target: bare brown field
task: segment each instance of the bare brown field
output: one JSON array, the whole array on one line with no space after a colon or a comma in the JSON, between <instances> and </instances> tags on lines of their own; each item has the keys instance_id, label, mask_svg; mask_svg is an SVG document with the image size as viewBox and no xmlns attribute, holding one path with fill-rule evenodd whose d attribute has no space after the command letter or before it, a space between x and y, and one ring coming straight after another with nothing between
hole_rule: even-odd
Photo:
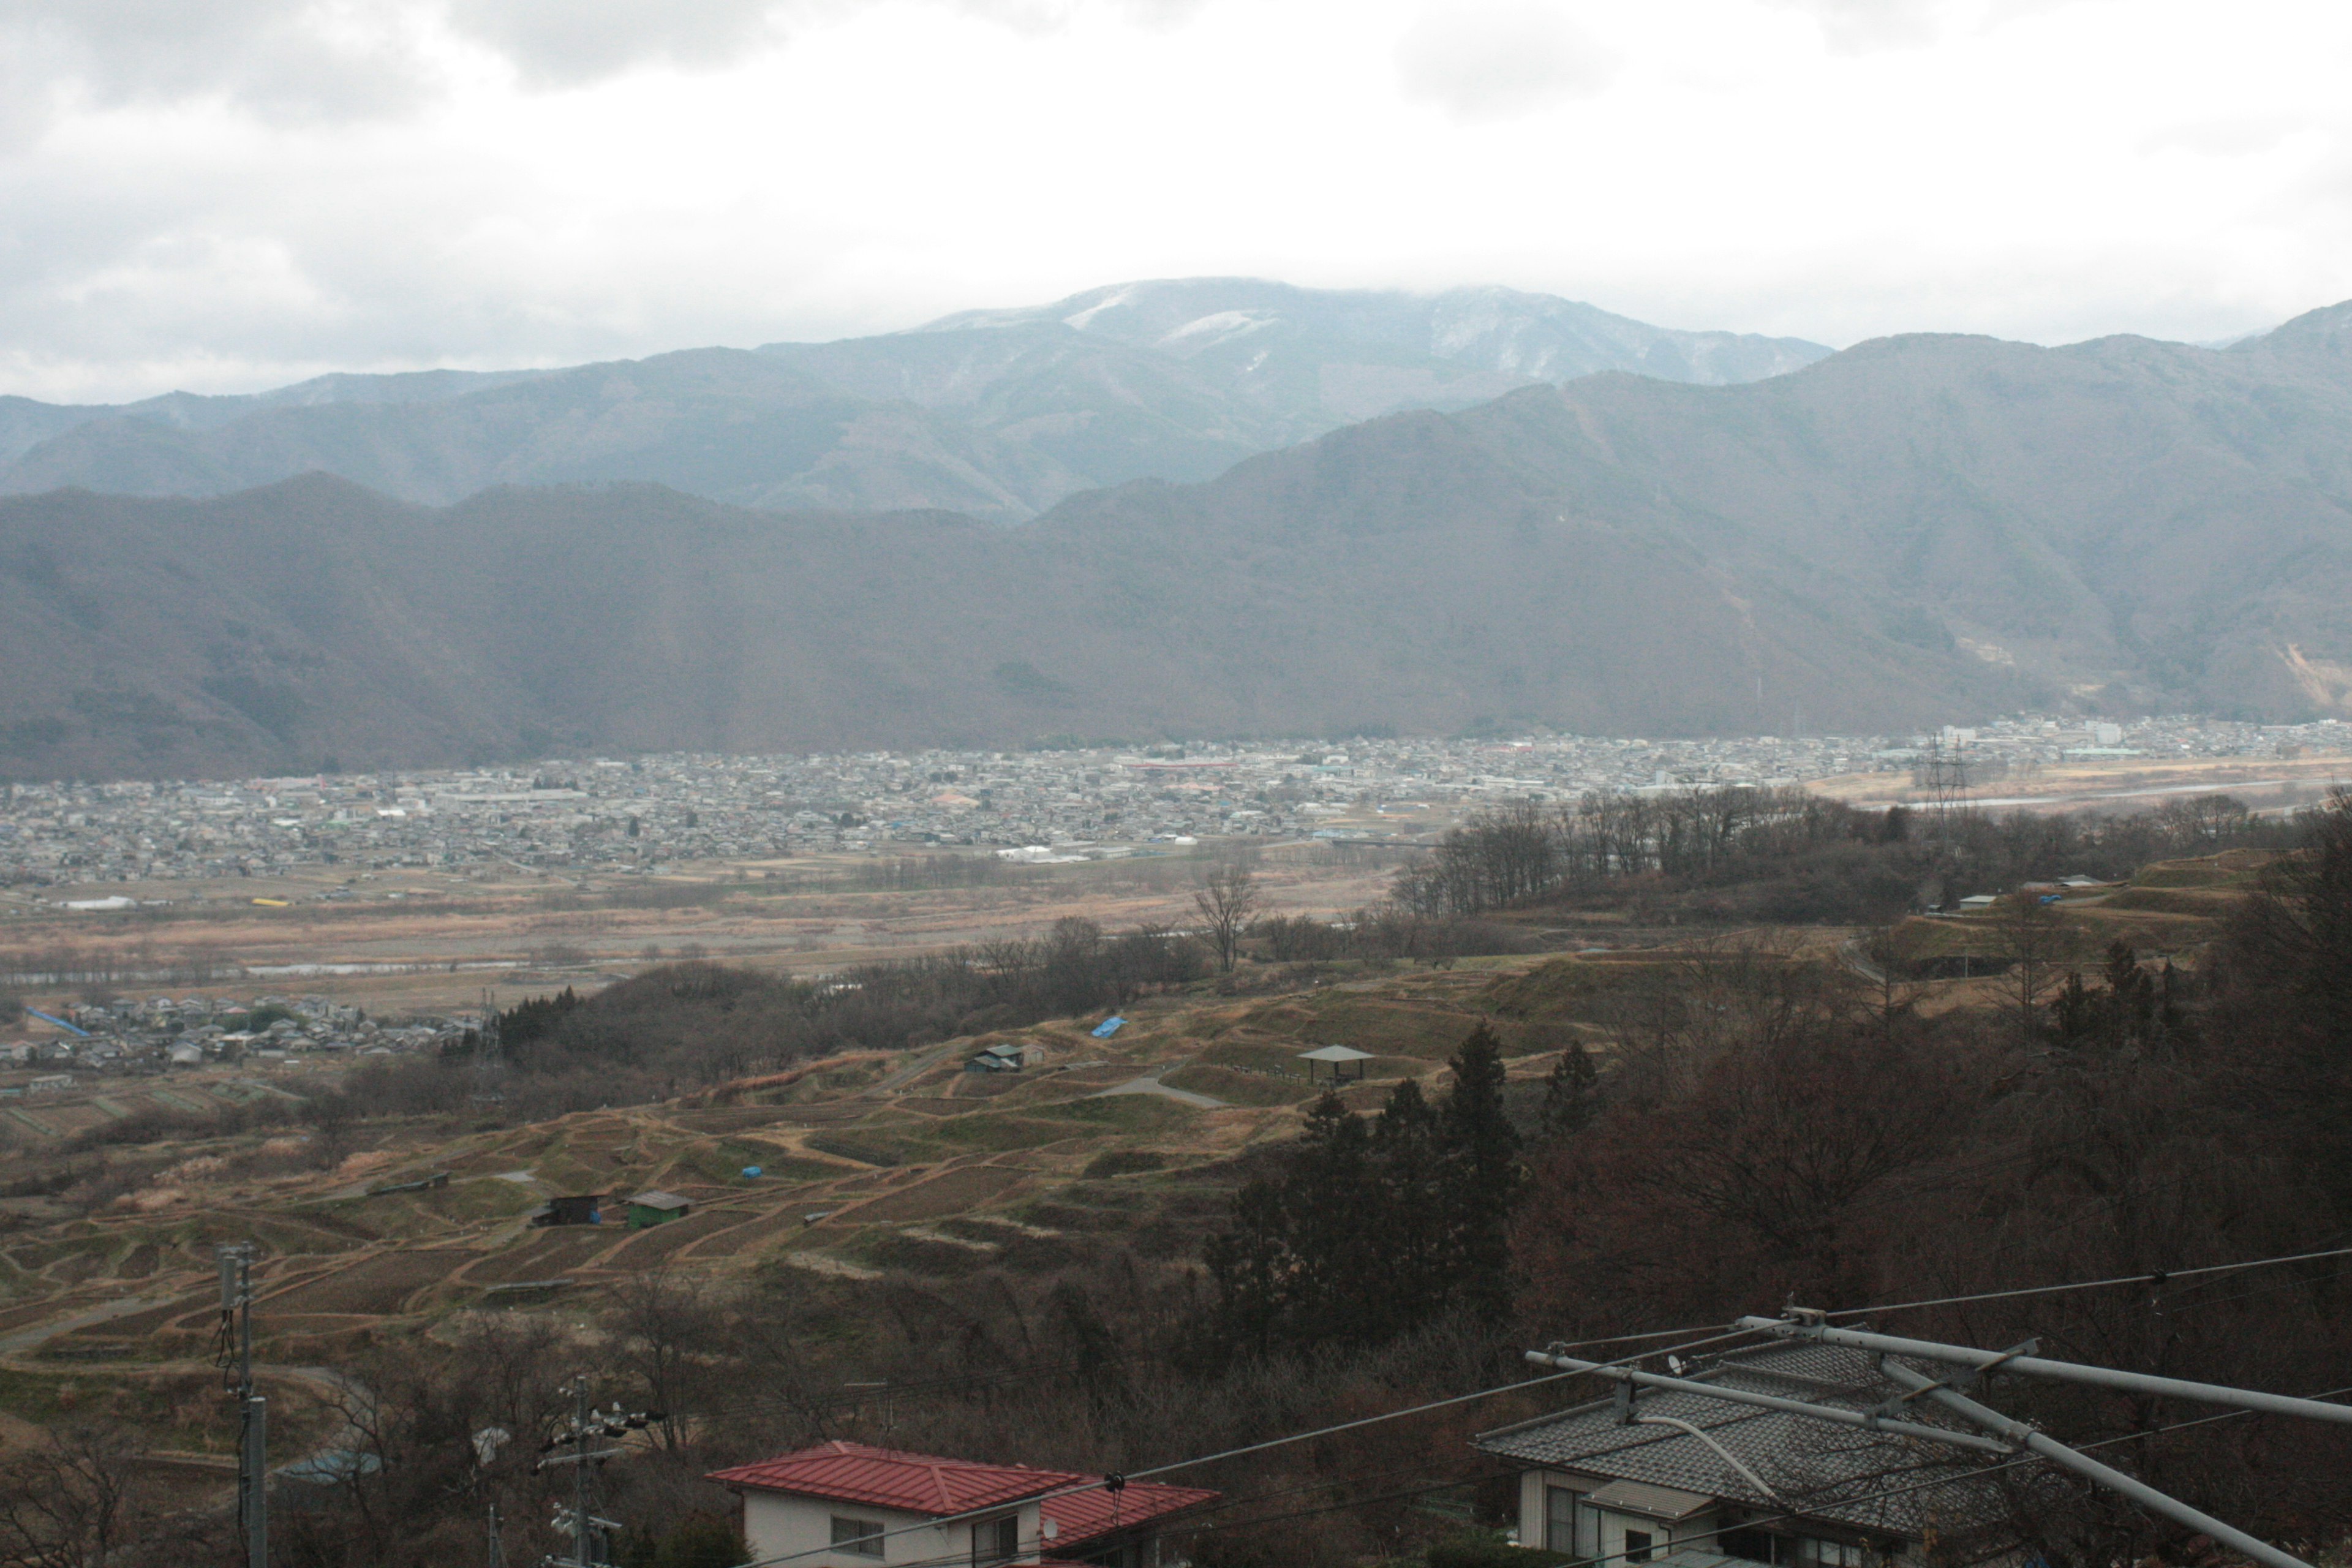
<instances>
[{"instance_id":1,"label":"bare brown field","mask_svg":"<svg viewBox=\"0 0 2352 1568\"><path fill-rule=\"evenodd\" d=\"M285 877L184 882L83 884L0 893L0 967L31 967L41 956L66 953L125 973L124 989L244 998L268 993L316 994L381 1016L449 1011L478 1005L482 993L595 988L646 966L649 948L670 959L690 952L780 973L813 974L877 958L918 956L993 938L1035 935L1066 916L1091 919L1108 928L1188 922L1198 863L1175 857L1051 868L1009 885L906 892L764 883L772 869L806 879L857 877L874 858L843 856L783 862L704 863L681 868L660 883L709 900L671 909L625 908L607 900L604 883L592 875L498 878L421 871L377 879L350 903L321 900L350 879L324 866ZM1328 865L1305 847L1276 847L1258 868L1268 911L1336 913L1376 901L1387 889L1388 867ZM171 901L163 908L126 912L65 911L62 901L119 895ZM291 900L284 909L254 906L257 896Z\"/></svg>"},{"instance_id":2,"label":"bare brown field","mask_svg":"<svg viewBox=\"0 0 2352 1568\"><path fill-rule=\"evenodd\" d=\"M410 1296L422 1289L446 1280L476 1257L458 1249L424 1249L388 1252L313 1280L287 1292L266 1299L257 1309L274 1321L286 1315L352 1314L373 1316L397 1313Z\"/></svg>"},{"instance_id":3,"label":"bare brown field","mask_svg":"<svg viewBox=\"0 0 2352 1568\"><path fill-rule=\"evenodd\" d=\"M1024 1173L987 1167L971 1167L940 1175L858 1205L847 1217L865 1224L933 1219L964 1212L1000 1194L1024 1178Z\"/></svg>"}]
</instances>

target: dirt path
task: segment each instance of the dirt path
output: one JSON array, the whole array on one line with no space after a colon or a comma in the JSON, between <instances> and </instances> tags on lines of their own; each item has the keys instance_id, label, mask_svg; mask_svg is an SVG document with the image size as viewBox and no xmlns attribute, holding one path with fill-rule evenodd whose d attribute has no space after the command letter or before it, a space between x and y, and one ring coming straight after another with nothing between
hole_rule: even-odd
<instances>
[{"instance_id":1,"label":"dirt path","mask_svg":"<svg viewBox=\"0 0 2352 1568\"><path fill-rule=\"evenodd\" d=\"M1099 1091L1087 1098L1105 1098L1139 1094L1155 1095L1202 1109L1228 1109L1229 1102L1202 1094L1169 1086L1160 1081L1160 1075L1181 1064L1169 1064L1153 1069L1148 1074Z\"/></svg>"}]
</instances>

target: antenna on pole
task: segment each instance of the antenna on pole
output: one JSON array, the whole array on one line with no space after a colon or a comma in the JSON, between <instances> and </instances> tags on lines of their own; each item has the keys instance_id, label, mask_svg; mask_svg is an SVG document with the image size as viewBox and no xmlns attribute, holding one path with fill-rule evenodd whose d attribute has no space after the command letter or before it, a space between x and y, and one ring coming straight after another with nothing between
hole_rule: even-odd
<instances>
[{"instance_id":1,"label":"antenna on pole","mask_svg":"<svg viewBox=\"0 0 2352 1568\"><path fill-rule=\"evenodd\" d=\"M216 1251L221 1291L221 1316L216 1363L225 1373L225 1388L237 1402L239 1423L237 1510L240 1532L246 1542L248 1568L268 1568L267 1523L266 1398L255 1393L252 1351L252 1244L241 1243L220 1247Z\"/></svg>"}]
</instances>

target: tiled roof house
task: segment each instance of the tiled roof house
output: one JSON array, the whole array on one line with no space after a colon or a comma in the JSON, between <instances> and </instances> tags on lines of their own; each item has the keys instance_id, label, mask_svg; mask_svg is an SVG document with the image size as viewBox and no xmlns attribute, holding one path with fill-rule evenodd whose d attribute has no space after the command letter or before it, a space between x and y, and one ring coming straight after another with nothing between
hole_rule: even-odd
<instances>
[{"instance_id":1,"label":"tiled roof house","mask_svg":"<svg viewBox=\"0 0 2352 1568\"><path fill-rule=\"evenodd\" d=\"M1160 1568L1160 1531L1172 1518L1216 1499L1215 1492L1140 1481L1107 1489L1103 1476L967 1461L833 1441L774 1458L718 1471L708 1477L738 1494L742 1531L756 1563L788 1557L808 1568L876 1568L920 1563L934 1568L992 1568L997 1564L1082 1563L1105 1568Z\"/></svg>"},{"instance_id":2,"label":"tiled roof house","mask_svg":"<svg viewBox=\"0 0 2352 1568\"><path fill-rule=\"evenodd\" d=\"M1712 1400L1694 1393L1644 1388L1628 1401L1614 1396L1482 1435L1475 1447L1520 1469L1519 1539L1523 1543L1617 1563L1662 1563L1672 1554L1681 1568L1707 1568L1710 1556L1807 1568L1868 1568L1918 1562L1936 1541L1991 1532L2009 1513L2004 1489L2023 1483L2014 1473L1999 1481L1985 1474L1990 1457L1922 1438L1839 1426L1804 1415ZM1903 1391L1878 1373L1870 1353L1835 1346L1782 1343L1731 1352L1684 1368L1682 1378L1866 1412L1902 1398ZM1914 1401L1901 1407L1902 1419L1927 1426L1948 1424Z\"/></svg>"}]
</instances>

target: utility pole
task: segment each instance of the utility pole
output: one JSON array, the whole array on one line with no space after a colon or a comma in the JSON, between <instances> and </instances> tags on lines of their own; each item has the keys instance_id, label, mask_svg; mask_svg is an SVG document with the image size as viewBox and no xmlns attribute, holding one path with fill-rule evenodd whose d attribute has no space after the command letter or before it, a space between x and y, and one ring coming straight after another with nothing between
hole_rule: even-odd
<instances>
[{"instance_id":1,"label":"utility pole","mask_svg":"<svg viewBox=\"0 0 2352 1568\"><path fill-rule=\"evenodd\" d=\"M2321 1401L2041 1358L2032 1341L2002 1352L1830 1326L1824 1313L1794 1308L1788 1318L1743 1317L1738 1326L1784 1339L1840 1345L1870 1352L1885 1377L1906 1391L1894 1404L1924 1398L2018 1452L2032 1454L2189 1527L2270 1568L2308 1568L2302 1560L2047 1436L2038 1429L1970 1398L1961 1391L2000 1373L2341 1424L2352 1424L2352 1407ZM1902 1355L1965 1370L1938 1380L1890 1358Z\"/></svg>"},{"instance_id":2,"label":"utility pole","mask_svg":"<svg viewBox=\"0 0 2352 1568\"><path fill-rule=\"evenodd\" d=\"M247 1568L268 1568L266 1426L267 1401L255 1392L252 1354L252 1244L234 1244L217 1248L221 1291L221 1317L216 1363L225 1373L225 1389L236 1399L240 1422L237 1500L240 1533L246 1544Z\"/></svg>"},{"instance_id":3,"label":"utility pole","mask_svg":"<svg viewBox=\"0 0 2352 1568\"><path fill-rule=\"evenodd\" d=\"M588 1376L581 1373L558 1392L572 1394L575 1408L566 1427L561 1428L541 1445L541 1458L532 1467L535 1474L552 1465L574 1465L572 1506L557 1508L553 1526L572 1535L573 1553L568 1558L551 1555L543 1560L546 1568L595 1568L604 1555L596 1550L596 1533L609 1534L622 1528L617 1521L593 1517L590 1510L590 1467L626 1452L619 1447L593 1448L595 1441L620 1437L667 1418L663 1412L624 1412L616 1401L607 1411L595 1411L590 1401Z\"/></svg>"}]
</instances>

